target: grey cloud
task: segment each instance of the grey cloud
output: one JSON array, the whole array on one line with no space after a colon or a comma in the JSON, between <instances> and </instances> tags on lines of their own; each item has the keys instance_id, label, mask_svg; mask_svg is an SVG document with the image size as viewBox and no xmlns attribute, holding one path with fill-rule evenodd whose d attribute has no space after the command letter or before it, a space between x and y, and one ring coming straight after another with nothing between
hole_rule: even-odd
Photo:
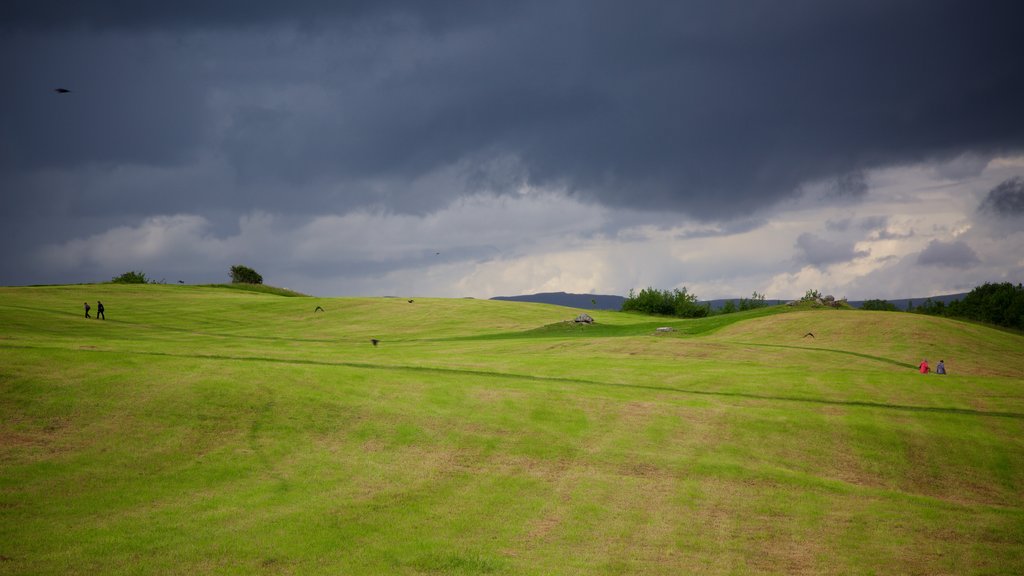
<instances>
[{"instance_id":1,"label":"grey cloud","mask_svg":"<svg viewBox=\"0 0 1024 576\"><path fill-rule=\"evenodd\" d=\"M932 170L941 177L953 180L961 180L976 177L981 174L988 165L991 159L990 155L968 152L951 159L947 159L941 158L933 164Z\"/></svg>"},{"instance_id":2,"label":"grey cloud","mask_svg":"<svg viewBox=\"0 0 1024 576\"><path fill-rule=\"evenodd\" d=\"M0 35L0 67L12 80L0 96L0 178L29 174L38 169L73 168L92 163L109 165L132 164L181 165L195 156L208 136L207 128L211 120L204 105L211 82L190 61L176 57L174 40L155 36L143 39L119 34L94 34L81 31L66 31L58 37L41 36ZM52 91L58 86L72 89L71 94L57 94Z\"/></svg>"},{"instance_id":3,"label":"grey cloud","mask_svg":"<svg viewBox=\"0 0 1024 576\"><path fill-rule=\"evenodd\" d=\"M1024 215L1024 178L1017 176L1003 181L989 192L979 206L979 211L1002 217L1014 217Z\"/></svg>"},{"instance_id":4,"label":"grey cloud","mask_svg":"<svg viewBox=\"0 0 1024 576\"><path fill-rule=\"evenodd\" d=\"M715 237L729 236L749 232L757 229L765 225L768 222L764 219L754 218L742 220L736 220L721 222L714 226L704 227L694 230L687 231L677 235L678 239L691 239Z\"/></svg>"},{"instance_id":5,"label":"grey cloud","mask_svg":"<svg viewBox=\"0 0 1024 576\"><path fill-rule=\"evenodd\" d=\"M325 0L200 2L11 0L0 6L0 64L6 84L0 95L0 184L6 203L0 226L18 236L0 247L0 282L15 282L32 246L94 233L156 214L202 214L215 223L225 219L212 214L266 212L304 216L373 207L397 213L425 214L480 188L508 194L526 185L565 191L576 198L637 212L686 214L707 222L741 221L798 193L804 183L833 181L830 203L862 199L867 191L866 169L961 157L979 158L1024 148L1024 76L1018 73L1024 38L1018 31L1024 6L1010 1L975 7L950 0L871 1L840 4L803 0L777 5L755 2L675 3L560 0L495 3L449 0L425 3L400 0L329 2ZM146 172L181 171L187 176L140 180ZM71 94L55 95L57 85L73 89Z\"/></svg>"},{"instance_id":6,"label":"grey cloud","mask_svg":"<svg viewBox=\"0 0 1024 576\"><path fill-rule=\"evenodd\" d=\"M112 162L156 162L184 153L201 151L196 127L218 122L198 102L213 92L260 94L259 81L274 80L286 86L318 85L324 92L323 108L295 108L285 100L260 113L237 106L226 139L204 141L253 181L267 176L288 184L335 180L354 182L412 178L467 158L511 155L521 160L525 178L538 185L560 185L608 204L681 211L716 220L767 205L793 193L803 182L832 177L835 197L854 200L866 193L863 168L916 161L953 152L1024 146L1024 89L1014 57L1023 42L1014 29L1022 10L1010 2L972 11L966 27L963 4L953 2L859 3L840 6L810 1L777 6L740 2L706 4L529 2L506 6L461 2L395 2L302 2L284 9L278 2L159 4L15 2L4 12L5 27L20 30L4 43L8 54L25 54L28 46L48 46L49 56L33 56L13 78L22 86L42 64L58 62L64 53L96 50L87 36L129 38L119 53L138 56L169 55L125 75L132 80L152 76L152 89L133 93L130 82L114 83L116 97L110 105L81 111L66 120L85 122L79 134L104 134L99 125L126 132L121 138L100 138L100 151L114 140L124 146L100 158ZM79 63L86 98L96 88L87 80L118 60L109 50ZM265 56L267 67L242 68L237 43L266 42L255 54ZM185 40L155 52L148 44L162 34ZM89 158L88 146L75 145L61 155ZM25 138L32 128L20 124L6 137ZM202 51L190 45L192 31L207 39ZM277 32L305 21L291 36ZM956 30L961 41L949 42L949 30ZM269 209L273 198L259 199Z\"/></svg>"},{"instance_id":7,"label":"grey cloud","mask_svg":"<svg viewBox=\"0 0 1024 576\"><path fill-rule=\"evenodd\" d=\"M869 231L877 230L883 228L887 225L888 218L884 216L874 216L861 218L854 223L854 218L850 217L835 220L830 219L825 222L826 230L838 232L844 232L854 225L860 230Z\"/></svg>"},{"instance_id":8,"label":"grey cloud","mask_svg":"<svg viewBox=\"0 0 1024 576\"><path fill-rule=\"evenodd\" d=\"M842 232L847 230L852 222L852 218L844 218L839 220L834 220L830 219L825 222L825 226L827 230L831 231Z\"/></svg>"},{"instance_id":9,"label":"grey cloud","mask_svg":"<svg viewBox=\"0 0 1024 576\"><path fill-rule=\"evenodd\" d=\"M914 236L915 232L912 230L905 233L900 233L891 231L887 229L883 229L878 232L877 238L881 240L894 240L910 238Z\"/></svg>"},{"instance_id":10,"label":"grey cloud","mask_svg":"<svg viewBox=\"0 0 1024 576\"><path fill-rule=\"evenodd\" d=\"M837 199L850 200L858 200L862 198L867 194L869 187L867 183L866 176L863 170L857 170L837 177L832 181L829 190L829 195Z\"/></svg>"},{"instance_id":11,"label":"grey cloud","mask_svg":"<svg viewBox=\"0 0 1024 576\"><path fill-rule=\"evenodd\" d=\"M416 11L419 18L439 26L457 19L467 20L480 11L480 3L466 0L449 0L425 6L403 1L385 0L292 0L286 4L271 1L221 0L214 2L199 0L182 0L172 3L150 0L139 0L127 3L114 0L102 0L85 3L62 0L8 0L0 13L0 29L60 29L68 27L85 27L103 30L112 29L165 29L198 28L211 29L262 26L284 22L311 27L326 19L351 19L399 11ZM492 12L501 7L489 7Z\"/></svg>"},{"instance_id":12,"label":"grey cloud","mask_svg":"<svg viewBox=\"0 0 1024 576\"><path fill-rule=\"evenodd\" d=\"M924 250L917 256L917 263L926 266L935 266L957 268L968 268L981 261L975 251L965 242L960 240L947 243L937 240L932 240Z\"/></svg>"},{"instance_id":13,"label":"grey cloud","mask_svg":"<svg viewBox=\"0 0 1024 576\"><path fill-rule=\"evenodd\" d=\"M802 263L809 264L818 268L823 268L829 265L849 261L857 258L869 256L870 252L862 250L855 250L853 244L848 244L831 241L810 233L802 233L796 240L795 247L798 252L798 260Z\"/></svg>"},{"instance_id":14,"label":"grey cloud","mask_svg":"<svg viewBox=\"0 0 1024 576\"><path fill-rule=\"evenodd\" d=\"M888 225L888 217L884 216L876 216L872 217L867 217L860 219L859 226L862 230L869 231L883 229Z\"/></svg>"}]
</instances>

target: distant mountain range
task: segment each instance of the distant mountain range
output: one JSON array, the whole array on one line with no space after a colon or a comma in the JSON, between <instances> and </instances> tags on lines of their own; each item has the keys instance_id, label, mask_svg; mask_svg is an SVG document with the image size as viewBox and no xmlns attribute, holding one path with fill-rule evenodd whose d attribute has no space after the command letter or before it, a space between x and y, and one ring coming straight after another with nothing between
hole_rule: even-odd
<instances>
[{"instance_id":1,"label":"distant mountain range","mask_svg":"<svg viewBox=\"0 0 1024 576\"><path fill-rule=\"evenodd\" d=\"M626 297L611 295L577 294L561 292L552 292L515 296L498 296L490 299L494 300L515 301L551 304L576 308L599 310L620 310Z\"/></svg>"},{"instance_id":2,"label":"distant mountain range","mask_svg":"<svg viewBox=\"0 0 1024 576\"><path fill-rule=\"evenodd\" d=\"M626 297L611 295L580 294L560 292L550 292L527 295L513 296L498 296L490 299L495 300L543 303L575 308L599 310L620 310ZM925 302L929 297L916 297L887 300L901 310L906 310L911 303L917 306ZM930 297L933 302L941 301L946 304L952 301L961 299L968 293L958 293ZM700 303L710 303L712 309L717 310L730 300L739 303L739 298L727 298L705 301ZM865 300L850 300L849 304L856 308L860 308ZM790 300L780 300L772 299L766 301L769 305L782 304Z\"/></svg>"}]
</instances>

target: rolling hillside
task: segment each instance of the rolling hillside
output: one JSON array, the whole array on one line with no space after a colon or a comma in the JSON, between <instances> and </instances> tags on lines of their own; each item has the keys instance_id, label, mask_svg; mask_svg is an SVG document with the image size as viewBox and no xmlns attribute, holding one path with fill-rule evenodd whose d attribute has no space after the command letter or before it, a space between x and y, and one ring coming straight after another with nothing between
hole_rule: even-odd
<instances>
[{"instance_id":1,"label":"rolling hillside","mask_svg":"<svg viewBox=\"0 0 1024 576\"><path fill-rule=\"evenodd\" d=\"M196 574L619 574L1022 573L1024 567L1024 337L972 324L909 314L778 307L690 321L594 310L596 325L571 323L580 310L542 304L450 299L291 298L212 287L89 285L0 289L0 574ZM916 373L919 360L946 360L949 376ZM82 301L105 303L107 320L83 319Z\"/></svg>"}]
</instances>

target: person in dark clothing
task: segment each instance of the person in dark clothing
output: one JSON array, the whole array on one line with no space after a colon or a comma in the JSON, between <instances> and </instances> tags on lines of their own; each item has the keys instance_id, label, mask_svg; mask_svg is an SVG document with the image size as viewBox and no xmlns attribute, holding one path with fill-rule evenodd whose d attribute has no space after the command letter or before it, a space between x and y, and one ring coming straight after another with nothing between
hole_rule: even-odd
<instances>
[{"instance_id":1,"label":"person in dark clothing","mask_svg":"<svg viewBox=\"0 0 1024 576\"><path fill-rule=\"evenodd\" d=\"M944 365L944 360L940 360L937 365L936 368L935 373L941 375L945 375L946 373Z\"/></svg>"},{"instance_id":2,"label":"person in dark clothing","mask_svg":"<svg viewBox=\"0 0 1024 576\"><path fill-rule=\"evenodd\" d=\"M87 301L84 303L85 317L86 318L91 318L89 314L89 312L91 308Z\"/></svg>"},{"instance_id":3,"label":"person in dark clothing","mask_svg":"<svg viewBox=\"0 0 1024 576\"><path fill-rule=\"evenodd\" d=\"M97 311L96 318L99 319L103 319L105 320L104 310L104 306L101 301L97 301Z\"/></svg>"}]
</instances>

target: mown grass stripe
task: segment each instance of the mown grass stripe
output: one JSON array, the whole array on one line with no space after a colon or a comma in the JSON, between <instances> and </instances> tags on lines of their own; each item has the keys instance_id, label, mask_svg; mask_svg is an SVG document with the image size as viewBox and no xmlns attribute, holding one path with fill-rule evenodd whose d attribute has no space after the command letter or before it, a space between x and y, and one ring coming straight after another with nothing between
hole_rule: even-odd
<instances>
[{"instance_id":1,"label":"mown grass stripe","mask_svg":"<svg viewBox=\"0 0 1024 576\"><path fill-rule=\"evenodd\" d=\"M293 358L254 357L211 354L177 354L166 352L142 351L117 351L17 345L0 343L0 348L19 349L54 350L91 354L110 354L225 361L260 362L279 364L355 368L360 369L445 374L519 380L635 389L695 395L816 404L832 406L853 407L916 412L1003 418L1024 419L1024 413L1001 411L990 411L951 407L916 406L851 400L834 400L793 396L768 395L738 392L700 390L645 384L634 384L552 376L543 376L503 372L438 367L341 361L328 361Z\"/></svg>"}]
</instances>

